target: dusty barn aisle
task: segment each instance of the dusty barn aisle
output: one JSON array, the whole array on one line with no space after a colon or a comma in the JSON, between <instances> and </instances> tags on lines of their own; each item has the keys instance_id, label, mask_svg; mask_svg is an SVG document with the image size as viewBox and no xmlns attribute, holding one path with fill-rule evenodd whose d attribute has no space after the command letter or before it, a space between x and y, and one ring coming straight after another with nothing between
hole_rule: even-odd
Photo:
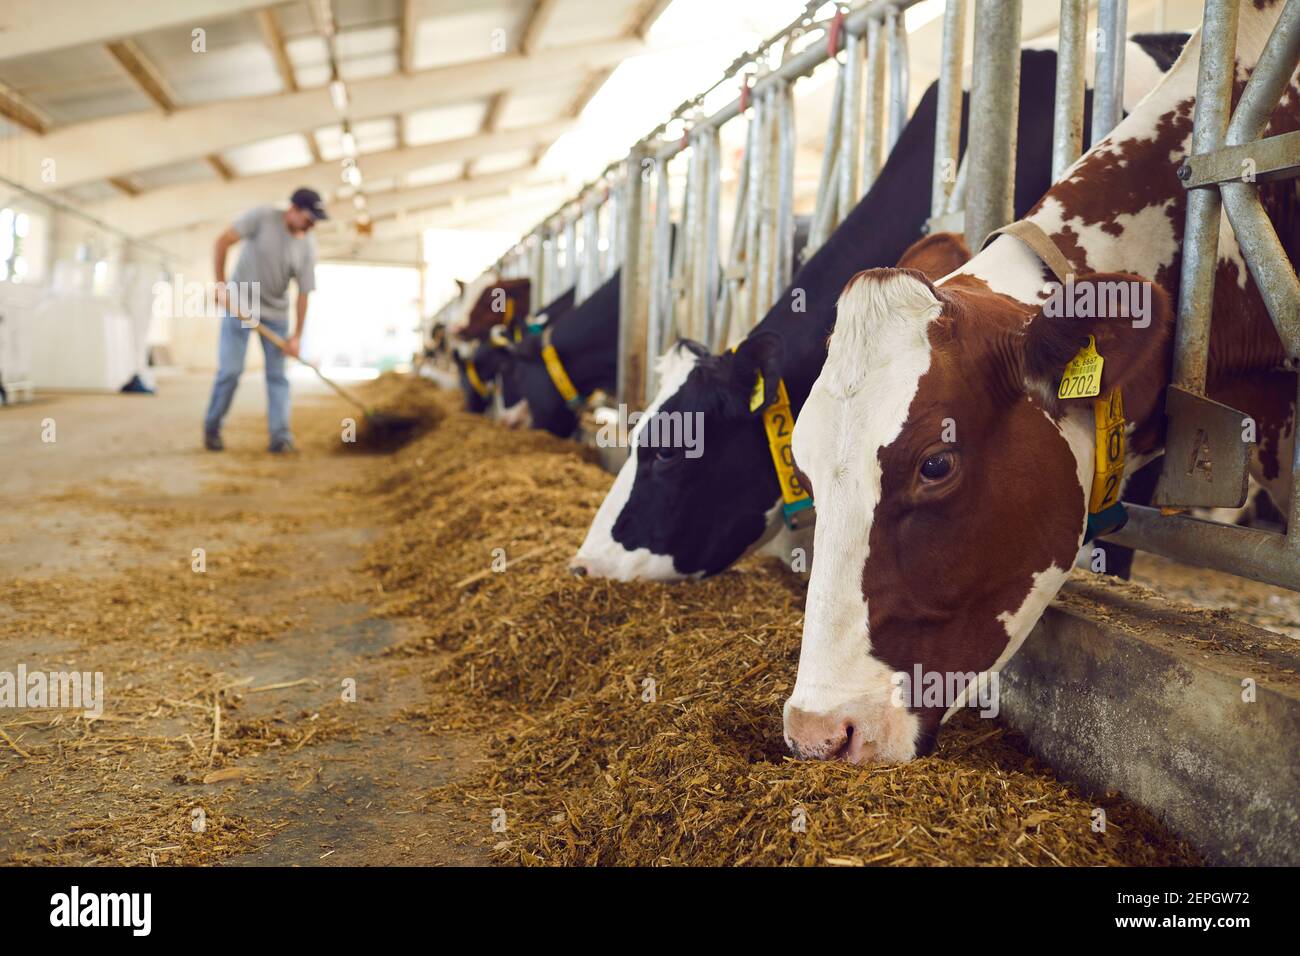
<instances>
[{"instance_id":1,"label":"dusty barn aisle","mask_svg":"<svg viewBox=\"0 0 1300 956\"><path fill-rule=\"evenodd\" d=\"M428 792L463 772L471 758L473 738L427 732L401 714L422 703L420 669L429 662L384 652L410 638L411 625L374 612L385 597L359 565L381 519L359 487L384 467L383 459L332 450L346 406L321 387L299 386L294 415L303 452L283 459L266 455L261 380L251 374L239 392L223 455L201 450L197 422L210 380L196 375L165 379L159 398L63 394L4 411L0 426L0 671L102 672L103 714L91 719L79 712L0 709L0 862L62 864L428 864L481 862L484 853L456 832L464 826L459 808L448 814ZM348 680L355 681L355 704L342 700ZM54 442L41 441L51 419Z\"/></svg>"},{"instance_id":2,"label":"dusty barn aisle","mask_svg":"<svg viewBox=\"0 0 1300 956\"><path fill-rule=\"evenodd\" d=\"M1087 796L1029 757L1023 740L996 721L956 720L935 755L905 765L865 768L790 761L780 738L780 704L793 681L804 584L773 560L752 560L704 582L683 585L574 579L565 565L611 480L580 445L537 432L518 433L456 409L460 397L417 379L381 379L368 390L378 405L422 413L432 428L392 456L338 450L343 405L321 393L302 400L296 426L306 450L289 460L264 455L259 396L248 390L222 456L196 451L191 409L201 399L202 381L169 382L167 401L59 396L6 419L3 454L26 465L7 474L0 536L9 583L0 598L5 654L0 667L103 673L104 712L0 710L0 859L16 863L496 863L913 864L941 861L1018 865L1191 863L1197 857L1142 810L1115 794ZM31 548L18 506L27 501L41 543ZM59 430L52 446L31 437L48 417ZM1105 836L1090 830L1099 804L1112 822Z\"/></svg>"}]
</instances>

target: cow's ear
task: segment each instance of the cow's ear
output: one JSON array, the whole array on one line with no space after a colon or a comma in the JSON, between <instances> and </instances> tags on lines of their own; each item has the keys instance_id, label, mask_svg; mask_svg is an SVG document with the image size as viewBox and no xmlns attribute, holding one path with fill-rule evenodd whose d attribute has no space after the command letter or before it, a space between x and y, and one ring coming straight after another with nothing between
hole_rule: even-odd
<instances>
[{"instance_id":1,"label":"cow's ear","mask_svg":"<svg viewBox=\"0 0 1300 956\"><path fill-rule=\"evenodd\" d=\"M739 344L734 354L732 382L732 388L744 404L744 408L751 414L758 414L777 399L785 346L780 336L769 332L761 332L749 336Z\"/></svg>"},{"instance_id":2,"label":"cow's ear","mask_svg":"<svg viewBox=\"0 0 1300 956\"><path fill-rule=\"evenodd\" d=\"M916 269L932 282L936 282L967 263L971 255L963 237L954 232L938 232L927 236L910 245L897 262L896 268Z\"/></svg>"},{"instance_id":3,"label":"cow's ear","mask_svg":"<svg viewBox=\"0 0 1300 956\"><path fill-rule=\"evenodd\" d=\"M1090 338L1101 361L1098 388L1102 397L1117 387L1122 390L1127 417L1131 420L1143 419L1155 409L1167 384L1172 353L1174 318L1169 298L1160 286L1139 276L1123 273L1094 273L1063 284L1054 284L1049 299L1029 324L1024 341L1023 370L1026 383L1053 408L1092 399L1090 387L1074 388L1082 394L1060 397L1062 380L1073 361L1088 349ZM1086 367L1074 366L1071 373L1086 372ZM1069 377L1078 384L1077 373Z\"/></svg>"}]
</instances>

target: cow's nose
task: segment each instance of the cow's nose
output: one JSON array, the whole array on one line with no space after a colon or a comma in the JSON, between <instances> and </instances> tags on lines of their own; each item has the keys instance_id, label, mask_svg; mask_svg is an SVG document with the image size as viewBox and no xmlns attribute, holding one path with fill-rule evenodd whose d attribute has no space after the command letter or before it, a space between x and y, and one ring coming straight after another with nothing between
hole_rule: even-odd
<instances>
[{"instance_id":1,"label":"cow's nose","mask_svg":"<svg viewBox=\"0 0 1300 956\"><path fill-rule=\"evenodd\" d=\"M836 712L822 713L791 706L786 708L785 721L785 739L792 753L800 759L853 759L855 746L859 742L855 737L855 722L848 714Z\"/></svg>"},{"instance_id":2,"label":"cow's nose","mask_svg":"<svg viewBox=\"0 0 1300 956\"><path fill-rule=\"evenodd\" d=\"M588 575L589 569L586 564L577 558L572 558L568 565L570 573L578 577L584 577Z\"/></svg>"}]
</instances>

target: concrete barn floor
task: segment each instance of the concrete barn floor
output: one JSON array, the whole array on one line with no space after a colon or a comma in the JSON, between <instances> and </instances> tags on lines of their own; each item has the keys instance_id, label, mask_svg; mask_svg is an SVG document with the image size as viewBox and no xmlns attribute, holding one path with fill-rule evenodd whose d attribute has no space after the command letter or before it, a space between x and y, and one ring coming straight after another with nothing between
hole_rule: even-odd
<instances>
[{"instance_id":1,"label":"concrete barn floor","mask_svg":"<svg viewBox=\"0 0 1300 956\"><path fill-rule=\"evenodd\" d=\"M362 489L393 471L387 457L334 453L340 419L353 411L312 379L296 379L294 412L301 453L284 459L267 455L261 376L247 375L226 430L228 450L218 456L201 450L199 423L211 379L202 375L168 375L157 397L59 394L0 411L0 864L474 864L490 862L490 804L460 805L436 790L479 769L483 741L430 726L427 676L445 657L409 651L428 637L417 618L388 616L377 577L362 568L368 545L392 528L392 515L373 505ZM1141 555L1134 579L1172 598L1209 609L1206 638L1240 622L1300 637L1300 595ZM101 672L106 684L103 716L89 720L77 710L8 709L2 683L21 666L34 670ZM355 680L357 702L341 702L340 685ZM194 548L205 549L204 573L192 569ZM191 826L196 813L208 822L200 833Z\"/></svg>"},{"instance_id":2,"label":"concrete barn floor","mask_svg":"<svg viewBox=\"0 0 1300 956\"><path fill-rule=\"evenodd\" d=\"M378 520L361 496L338 490L377 467L376 460L310 448L281 460L265 453L264 384L259 373L246 374L226 428L227 452L211 455L200 446L200 422L211 378L196 374L165 375L157 396L58 393L0 411L0 669L103 671L105 716L92 722L69 710L0 709L0 863L475 864L488 861L460 807L441 805L429 790L463 773L474 758L476 741L431 733L398 715L419 703L422 665L383 651L404 640L409 624L378 615L374 581L357 569ZM309 444L305 420L347 414L346 406L317 382L294 380L294 412L300 443ZM239 767L245 778L204 784L203 778L222 767ZM221 753L211 753L214 703L222 710ZM195 547L203 547L209 568L199 577L190 567ZM196 835L192 823L197 807L218 825ZM357 703L340 703L342 679L356 681ZM53 419L56 441L42 442L42 430Z\"/></svg>"}]
</instances>

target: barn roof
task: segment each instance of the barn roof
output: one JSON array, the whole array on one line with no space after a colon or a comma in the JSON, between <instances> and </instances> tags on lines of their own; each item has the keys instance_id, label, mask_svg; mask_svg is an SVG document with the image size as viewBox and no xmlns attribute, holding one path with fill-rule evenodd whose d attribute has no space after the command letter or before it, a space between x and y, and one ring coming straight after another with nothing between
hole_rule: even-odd
<instances>
[{"instance_id":1,"label":"barn roof","mask_svg":"<svg viewBox=\"0 0 1300 956\"><path fill-rule=\"evenodd\" d=\"M272 3L256 0L134 0L129 5L90 0L8 0L0 9L0 172L27 189L75 204L136 237L147 238L230 219L252 202L282 200L296 185L313 185L326 196L338 221L322 232L322 245L354 239L367 222L395 235L409 219L412 239L422 224L410 214L468 199L515 194L538 181L537 160L569 128L616 65L646 47L646 34L669 0L312 0ZM360 173L359 185L345 182L341 172L350 155Z\"/></svg>"}]
</instances>

